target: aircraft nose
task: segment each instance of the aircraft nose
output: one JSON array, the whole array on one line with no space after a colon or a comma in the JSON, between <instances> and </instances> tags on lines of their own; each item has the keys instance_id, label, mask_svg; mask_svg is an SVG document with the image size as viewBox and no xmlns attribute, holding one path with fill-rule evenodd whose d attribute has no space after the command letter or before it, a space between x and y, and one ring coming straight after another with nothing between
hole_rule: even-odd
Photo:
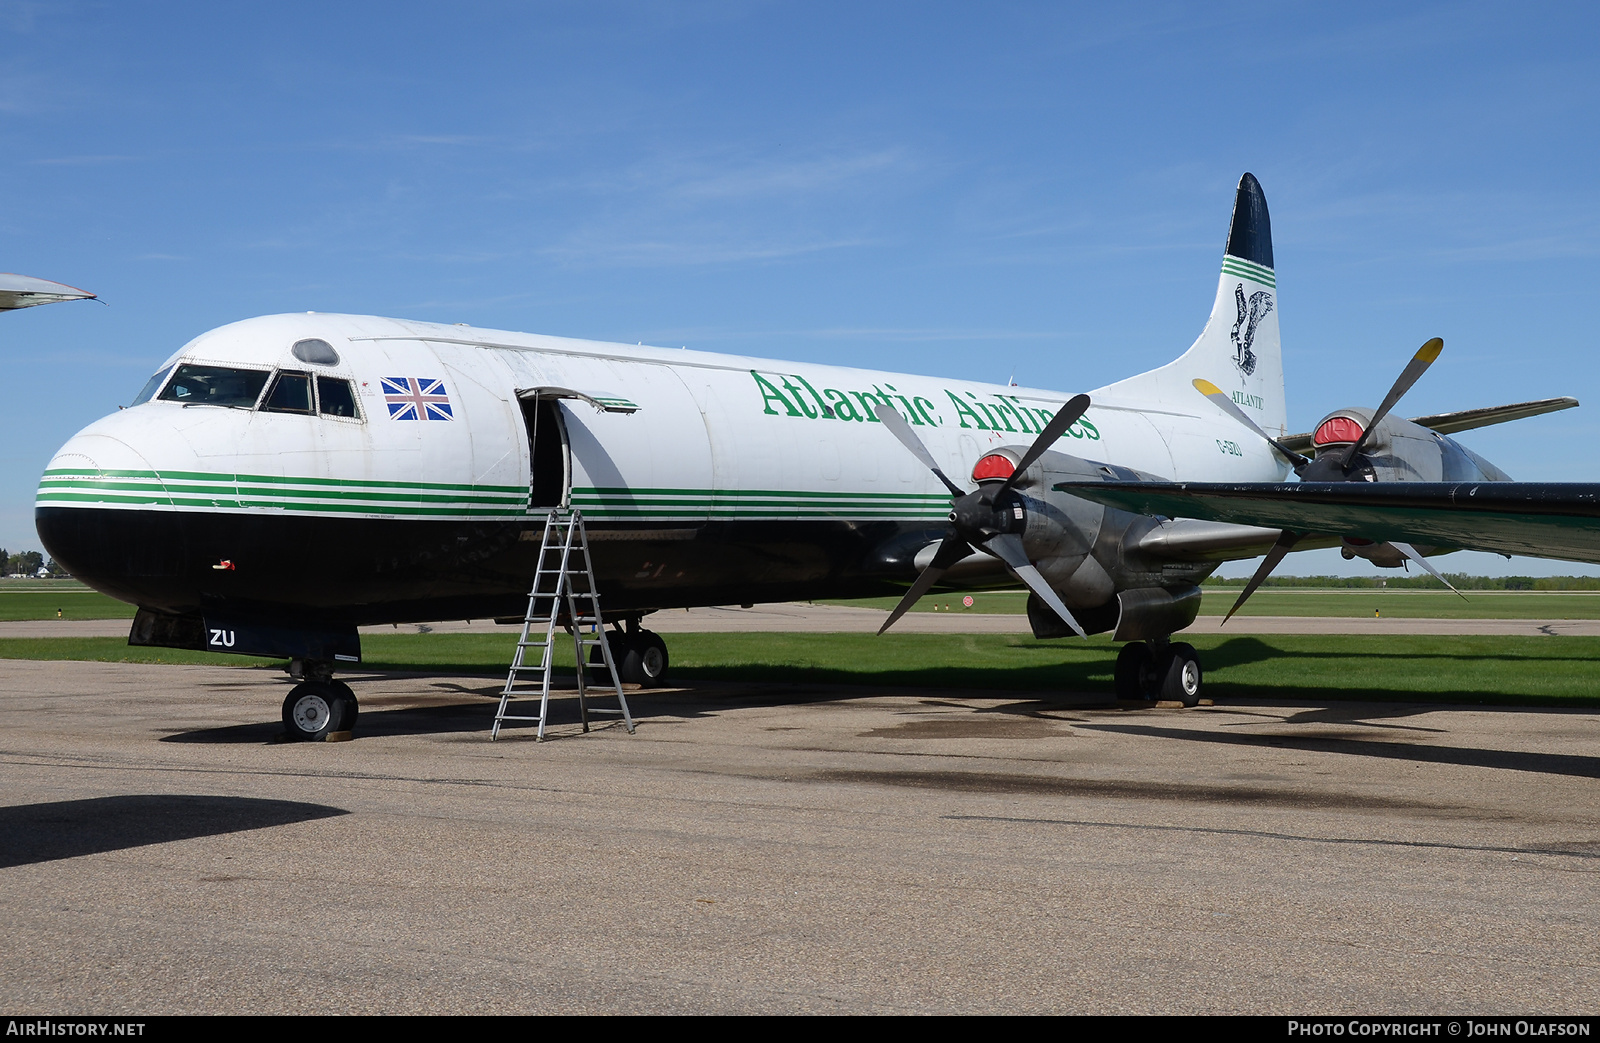
<instances>
[{"instance_id":1,"label":"aircraft nose","mask_svg":"<svg viewBox=\"0 0 1600 1043\"><path fill-rule=\"evenodd\" d=\"M131 543L137 543L127 525L128 511L171 502L161 481L148 460L128 442L109 432L89 430L72 437L53 457L40 480L35 508L36 528L47 553L73 575L89 585L127 601L138 600L125 585L130 574L127 552Z\"/></svg>"},{"instance_id":2,"label":"aircraft nose","mask_svg":"<svg viewBox=\"0 0 1600 1043\"><path fill-rule=\"evenodd\" d=\"M155 470L144 456L124 439L102 432L86 431L74 436L52 458L41 479L35 506L83 506L99 504L122 506L165 500L165 491Z\"/></svg>"}]
</instances>

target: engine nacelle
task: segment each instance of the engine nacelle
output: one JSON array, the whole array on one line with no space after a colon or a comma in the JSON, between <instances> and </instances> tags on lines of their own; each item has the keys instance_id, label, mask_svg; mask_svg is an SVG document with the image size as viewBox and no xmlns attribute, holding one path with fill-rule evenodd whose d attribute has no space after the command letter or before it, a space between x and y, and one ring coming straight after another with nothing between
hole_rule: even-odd
<instances>
[{"instance_id":1,"label":"engine nacelle","mask_svg":"<svg viewBox=\"0 0 1600 1043\"><path fill-rule=\"evenodd\" d=\"M1394 415L1385 416L1362 444L1357 458L1346 465L1344 455L1368 427L1375 411L1360 407L1337 410L1322 419L1312 434L1316 459L1303 471L1303 481L1335 481L1490 482L1511 480L1509 476L1492 463L1442 434ZM1382 568L1403 568L1408 557L1393 545L1347 536L1342 541L1341 554L1347 561L1359 556ZM1418 546L1413 549L1425 556L1440 550L1431 546Z\"/></svg>"},{"instance_id":2,"label":"engine nacelle","mask_svg":"<svg viewBox=\"0 0 1600 1043\"><path fill-rule=\"evenodd\" d=\"M1164 638L1191 625L1197 616L1202 600L1201 588L1191 583L1173 588L1149 587L1124 590L1102 606L1077 613L1076 617L1087 633L1099 633L1114 629L1113 640L1132 641ZM1036 595L1030 594L1027 604L1027 613L1034 636L1041 639L1073 636L1073 631L1046 605Z\"/></svg>"},{"instance_id":3,"label":"engine nacelle","mask_svg":"<svg viewBox=\"0 0 1600 1043\"><path fill-rule=\"evenodd\" d=\"M1170 563L1150 562L1137 549L1140 539L1158 524L1154 519L1097 504L1053 489L1058 482L1091 480L1142 481L1160 480L1157 476L1056 452L1047 452L1014 483L1011 490L1025 510L1021 535L1029 558L1088 633L1115 630L1119 641L1163 637L1192 623L1200 601L1197 584L1214 566L1198 564L1192 569L1173 569ZM1007 448L987 455L973 471L977 482L1002 481L1011 475L1017 456ZM1047 606L1030 596L1029 618L1037 638L1064 636L1072 632ZM1007 515L996 523L1012 521Z\"/></svg>"},{"instance_id":4,"label":"engine nacelle","mask_svg":"<svg viewBox=\"0 0 1600 1043\"><path fill-rule=\"evenodd\" d=\"M1510 476L1488 461L1445 435L1394 415L1385 416L1361 447L1362 451L1345 473L1325 474L1336 461L1342 463L1343 452L1358 439L1369 424L1374 411L1363 407L1337 410L1321 420L1313 433L1313 444L1316 458L1301 477L1307 481L1332 481L1347 480L1431 482L1480 482L1511 481Z\"/></svg>"},{"instance_id":5,"label":"engine nacelle","mask_svg":"<svg viewBox=\"0 0 1600 1043\"><path fill-rule=\"evenodd\" d=\"M1382 568L1399 568L1404 566L1407 560L1403 553L1390 543L1381 543L1354 537L1344 537L1340 549L1342 558L1349 560L1360 557ZM1419 553L1428 553L1437 549L1433 547L1418 548Z\"/></svg>"},{"instance_id":6,"label":"engine nacelle","mask_svg":"<svg viewBox=\"0 0 1600 1043\"><path fill-rule=\"evenodd\" d=\"M1029 558L1067 606L1075 611L1090 610L1113 604L1118 587L1128 585L1123 574L1123 542L1131 528L1145 528L1151 520L1053 490L1055 483L1110 478L1129 481L1152 480L1153 476L1060 453L1047 451L1012 487L1021 496L1026 512L1026 525L1022 535Z\"/></svg>"}]
</instances>

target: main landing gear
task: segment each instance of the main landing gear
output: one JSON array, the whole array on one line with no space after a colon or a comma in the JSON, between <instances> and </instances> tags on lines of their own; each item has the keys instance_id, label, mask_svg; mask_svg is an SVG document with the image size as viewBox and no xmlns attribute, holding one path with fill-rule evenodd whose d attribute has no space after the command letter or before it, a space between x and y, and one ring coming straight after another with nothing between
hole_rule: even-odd
<instances>
[{"instance_id":1,"label":"main landing gear","mask_svg":"<svg viewBox=\"0 0 1600 1043\"><path fill-rule=\"evenodd\" d=\"M644 688L660 687L664 685L669 663L668 651L662 638L654 632L640 628L638 618L630 618L626 623L626 627L614 629L606 636L621 681L626 684L636 684ZM589 664L604 667L600 648L596 646L590 649Z\"/></svg>"},{"instance_id":2,"label":"main landing gear","mask_svg":"<svg viewBox=\"0 0 1600 1043\"><path fill-rule=\"evenodd\" d=\"M1196 650L1188 643L1161 641L1128 643L1119 653L1115 669L1115 691L1119 700L1151 700L1176 701L1187 707L1198 705L1202 684L1202 673Z\"/></svg>"},{"instance_id":3,"label":"main landing gear","mask_svg":"<svg viewBox=\"0 0 1600 1043\"><path fill-rule=\"evenodd\" d=\"M348 685L332 678L332 664L328 662L293 660L289 668L290 677L304 680L290 691L283 704L282 715L287 738L293 741L325 741L331 735L353 731L359 712L358 700Z\"/></svg>"}]
</instances>

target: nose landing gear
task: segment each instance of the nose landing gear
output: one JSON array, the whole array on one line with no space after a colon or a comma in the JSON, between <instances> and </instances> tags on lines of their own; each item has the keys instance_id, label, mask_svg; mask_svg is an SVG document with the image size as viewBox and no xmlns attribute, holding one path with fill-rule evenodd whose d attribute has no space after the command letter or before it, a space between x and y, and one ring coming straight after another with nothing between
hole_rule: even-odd
<instances>
[{"instance_id":1,"label":"nose landing gear","mask_svg":"<svg viewBox=\"0 0 1600 1043\"><path fill-rule=\"evenodd\" d=\"M1185 707L1198 706L1202 684L1202 671L1196 650L1188 643L1162 641L1128 643L1119 653L1115 669L1114 684L1117 697L1122 700L1155 700L1180 702Z\"/></svg>"},{"instance_id":2,"label":"nose landing gear","mask_svg":"<svg viewBox=\"0 0 1600 1043\"><path fill-rule=\"evenodd\" d=\"M282 714L286 736L292 741L325 741L334 736L348 737L355 725L360 710L354 691L346 683L332 679L332 664L328 662L293 660L288 670L292 677L304 680L293 688L284 700Z\"/></svg>"}]
</instances>

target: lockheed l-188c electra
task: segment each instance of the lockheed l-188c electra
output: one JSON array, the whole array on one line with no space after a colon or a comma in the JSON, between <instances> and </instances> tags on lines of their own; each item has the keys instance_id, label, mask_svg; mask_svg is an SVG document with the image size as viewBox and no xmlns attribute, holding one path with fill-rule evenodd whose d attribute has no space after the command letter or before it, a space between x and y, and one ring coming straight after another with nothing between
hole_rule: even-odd
<instances>
[{"instance_id":1,"label":"lockheed l-188c electra","mask_svg":"<svg viewBox=\"0 0 1600 1043\"><path fill-rule=\"evenodd\" d=\"M359 625L522 616L547 512L562 505L582 511L611 642L626 682L660 684L669 666L665 642L641 624L654 611L679 607L904 594L889 623L926 591L1027 585L1032 629L1041 638L1110 631L1122 642L1115 683L1121 697L1199 700L1202 673L1194 648L1171 638L1195 619L1202 580L1224 561L1338 542L1382 564L1418 559L1437 548L1361 541L1359 533L1153 516L1084 498L1087 486L1125 491L1162 481L1280 485L1313 446L1355 451L1343 476L1495 482L1507 476L1448 437L1449 432L1574 404L1568 399L1406 421L1344 409L1306 436L1288 435L1270 224L1261 186L1247 173L1239 183L1210 320L1193 346L1168 365L1077 396L1037 389L353 315L294 313L245 320L200 335L163 362L131 405L82 429L51 460L37 490L36 526L47 551L78 579L138 607L129 642L287 658L301 679L282 708L291 735L316 739L353 721L356 697L333 673L360 660Z\"/></svg>"}]
</instances>

